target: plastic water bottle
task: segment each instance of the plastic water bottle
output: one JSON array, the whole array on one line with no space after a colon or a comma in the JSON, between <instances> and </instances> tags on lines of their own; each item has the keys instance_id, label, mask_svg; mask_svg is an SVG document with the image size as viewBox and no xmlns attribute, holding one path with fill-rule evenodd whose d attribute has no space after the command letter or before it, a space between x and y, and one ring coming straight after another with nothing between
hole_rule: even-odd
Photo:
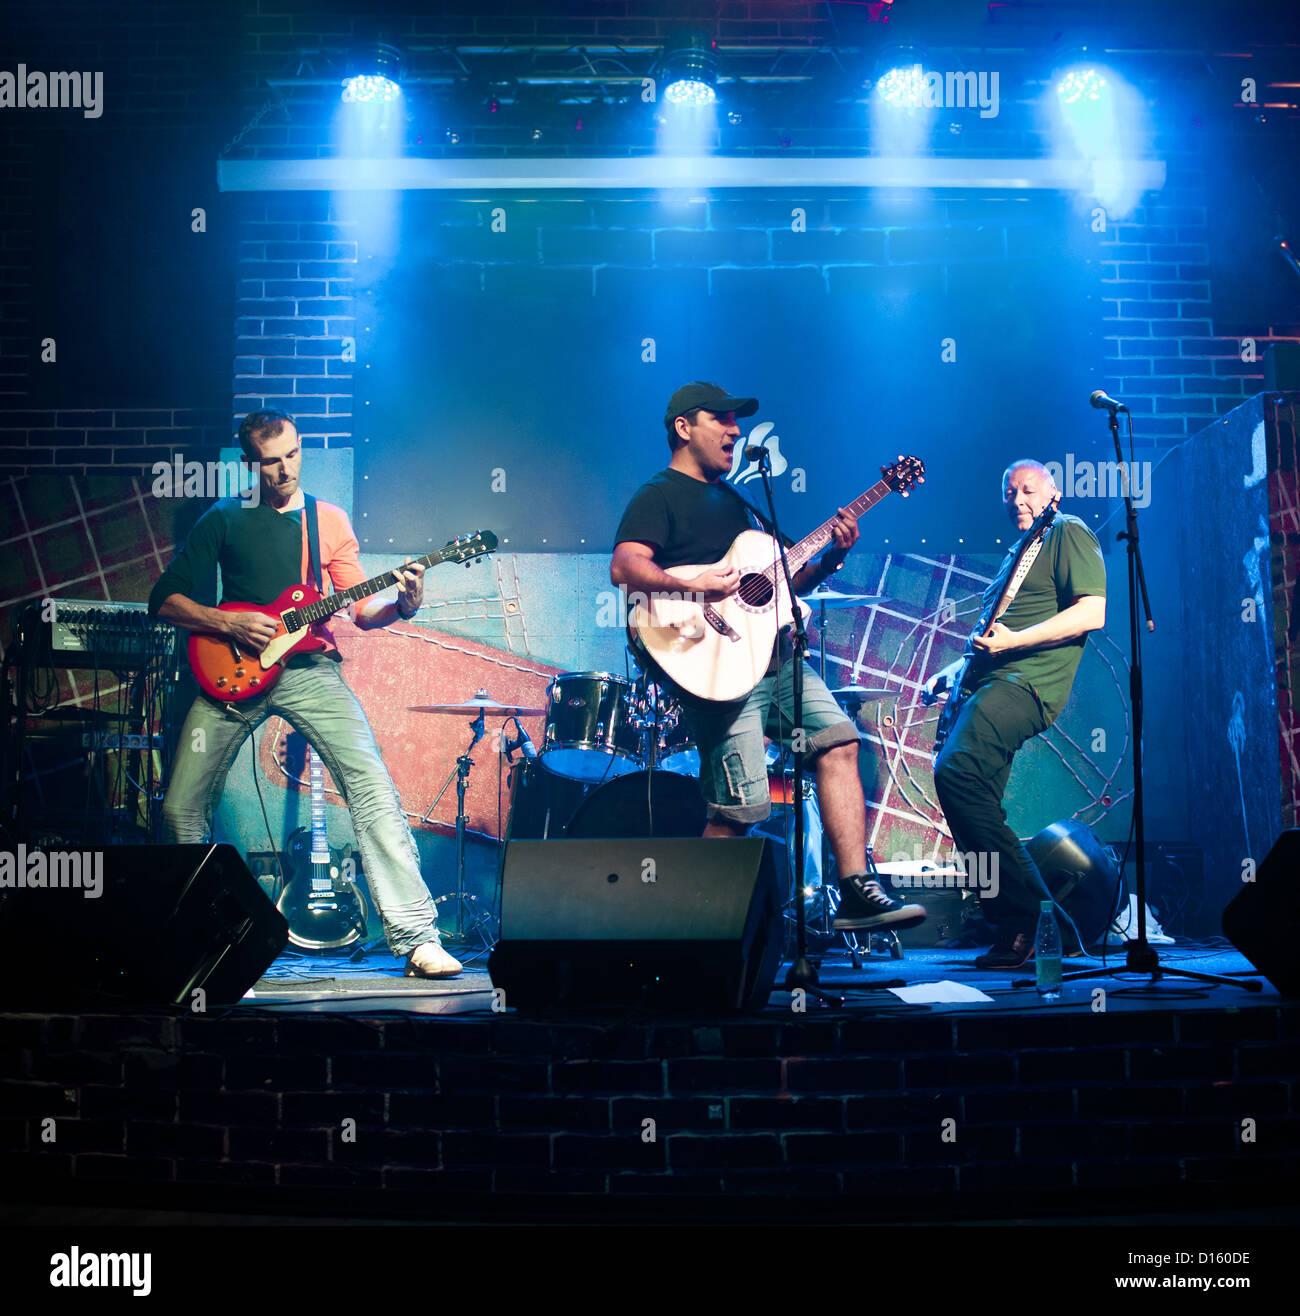
<instances>
[{"instance_id":1,"label":"plastic water bottle","mask_svg":"<svg viewBox=\"0 0 1300 1316\"><path fill-rule=\"evenodd\" d=\"M1062 986L1062 938L1054 913L1053 902L1049 900L1040 902L1040 913L1035 936L1036 987L1041 998L1048 1003L1060 1000Z\"/></svg>"}]
</instances>

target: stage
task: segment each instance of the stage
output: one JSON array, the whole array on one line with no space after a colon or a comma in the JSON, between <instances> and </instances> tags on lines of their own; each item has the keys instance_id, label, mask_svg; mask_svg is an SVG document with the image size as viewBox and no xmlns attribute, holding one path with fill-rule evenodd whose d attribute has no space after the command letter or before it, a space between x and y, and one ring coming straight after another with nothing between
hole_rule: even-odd
<instances>
[{"instance_id":1,"label":"stage","mask_svg":"<svg viewBox=\"0 0 1300 1316\"><path fill-rule=\"evenodd\" d=\"M398 961L283 956L236 1007L207 1013L134 1009L0 1015L8 1198L31 1206L462 1220L699 1220L780 1221L796 1201L802 1217L842 1222L1139 1219L1163 1212L1209 1223L1239 1212L1294 1203L1297 1155L1293 1100L1300 1004L1263 991L1121 977L1067 983L1059 1004L1040 1004L1031 979L973 971L974 951L908 950L902 960L872 956L855 972L843 953L821 957L822 987L846 998L839 1009L774 990L766 1008L750 1015L669 1015L627 1010L493 1013L491 980L478 962L444 984L400 978ZM968 983L993 998L985 1004L911 1005L884 989L899 981ZM1161 947L1166 965L1248 979L1249 964L1222 946ZM42 1118L57 1120L57 1142L41 1144ZM1067 959L1067 972L1094 962Z\"/></svg>"}]
</instances>

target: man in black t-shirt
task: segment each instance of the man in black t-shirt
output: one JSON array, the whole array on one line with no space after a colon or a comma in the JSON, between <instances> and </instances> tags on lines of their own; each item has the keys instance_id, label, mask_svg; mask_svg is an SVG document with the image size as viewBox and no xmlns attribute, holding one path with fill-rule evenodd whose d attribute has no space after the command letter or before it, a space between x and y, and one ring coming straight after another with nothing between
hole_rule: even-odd
<instances>
[{"instance_id":1,"label":"man in black t-shirt","mask_svg":"<svg viewBox=\"0 0 1300 1316\"><path fill-rule=\"evenodd\" d=\"M669 466L636 491L619 525L611 565L611 582L651 597L664 592L680 599L683 588L711 603L727 597L739 589L740 575L734 568L707 568L688 582L668 574L666 568L721 561L738 534L755 528L756 512L725 480L740 432L735 418L751 416L758 409L757 399L732 397L717 385L695 381L678 389L669 402L664 423L672 456ZM771 803L763 735L788 746L793 736L793 669L789 639L781 634L766 673L746 698L733 704L699 700L664 679L679 700L700 754L700 786L709 812L704 837L739 837L770 814ZM813 765L823 819L840 875L840 904L834 927L839 930L909 927L926 918L922 906L899 904L868 874L865 807L858 769L858 731L811 668L804 667L802 727L807 754ZM817 564L809 563L792 578L796 594L807 593L838 569L858 536L856 517L840 508L833 524L833 543Z\"/></svg>"}]
</instances>

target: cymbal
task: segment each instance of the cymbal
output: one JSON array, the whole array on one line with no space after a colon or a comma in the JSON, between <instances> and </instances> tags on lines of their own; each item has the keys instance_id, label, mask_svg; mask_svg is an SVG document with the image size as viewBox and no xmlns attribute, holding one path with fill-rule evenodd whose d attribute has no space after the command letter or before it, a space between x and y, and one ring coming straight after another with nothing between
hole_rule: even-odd
<instances>
[{"instance_id":1,"label":"cymbal","mask_svg":"<svg viewBox=\"0 0 1300 1316\"><path fill-rule=\"evenodd\" d=\"M824 589L820 587L800 597L808 604L829 609L843 608L883 603L888 601L888 597L883 595L847 594L831 589Z\"/></svg>"},{"instance_id":2,"label":"cymbal","mask_svg":"<svg viewBox=\"0 0 1300 1316\"><path fill-rule=\"evenodd\" d=\"M485 689L479 689L473 698L460 704L407 706L407 711L446 714L483 713L504 716L532 716L543 715L547 710L543 707L525 707L500 704L488 696Z\"/></svg>"},{"instance_id":3,"label":"cymbal","mask_svg":"<svg viewBox=\"0 0 1300 1316\"><path fill-rule=\"evenodd\" d=\"M867 702L898 698L903 695L904 691L893 689L878 689L855 686L850 686L833 689L831 693L838 700Z\"/></svg>"}]
</instances>

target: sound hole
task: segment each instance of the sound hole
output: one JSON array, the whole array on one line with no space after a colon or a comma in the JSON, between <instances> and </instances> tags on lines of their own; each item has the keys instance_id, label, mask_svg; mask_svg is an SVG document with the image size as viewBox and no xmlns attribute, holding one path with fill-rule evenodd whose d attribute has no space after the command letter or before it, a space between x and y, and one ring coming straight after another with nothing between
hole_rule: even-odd
<instances>
[{"instance_id":1,"label":"sound hole","mask_svg":"<svg viewBox=\"0 0 1300 1316\"><path fill-rule=\"evenodd\" d=\"M740 598L745 604L755 607L764 607L771 601L774 592L772 583L765 575L758 573L751 573L743 576L738 592Z\"/></svg>"}]
</instances>

